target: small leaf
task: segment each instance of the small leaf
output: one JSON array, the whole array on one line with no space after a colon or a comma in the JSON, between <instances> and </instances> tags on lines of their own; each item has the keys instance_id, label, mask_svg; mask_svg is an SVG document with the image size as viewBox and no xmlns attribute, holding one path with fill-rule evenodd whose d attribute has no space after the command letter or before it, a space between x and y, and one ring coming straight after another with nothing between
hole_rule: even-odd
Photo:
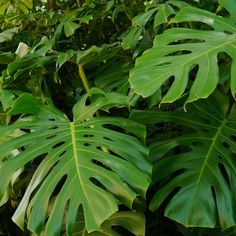
<instances>
[{"instance_id":1,"label":"small leaf","mask_svg":"<svg viewBox=\"0 0 236 236\"><path fill-rule=\"evenodd\" d=\"M75 33L75 30L79 28L80 26L80 24L75 23L71 21L69 22L64 23L64 29L66 37L69 37Z\"/></svg>"},{"instance_id":2,"label":"small leaf","mask_svg":"<svg viewBox=\"0 0 236 236\"><path fill-rule=\"evenodd\" d=\"M155 7L154 9L152 9L143 13L139 14L141 15L135 16L132 20L132 25L135 26L140 26L141 28L145 27L145 26L151 17L157 10Z\"/></svg>"},{"instance_id":3,"label":"small leaf","mask_svg":"<svg viewBox=\"0 0 236 236\"><path fill-rule=\"evenodd\" d=\"M107 2L106 7L106 11L109 11L114 5L114 0L111 0Z\"/></svg>"},{"instance_id":4,"label":"small leaf","mask_svg":"<svg viewBox=\"0 0 236 236\"><path fill-rule=\"evenodd\" d=\"M166 3L165 4L161 4L158 8L158 12L157 13L155 16L154 21L154 28L155 28L161 24L169 22L168 21L168 19L170 15L175 14L175 10L174 9L170 4Z\"/></svg>"},{"instance_id":5,"label":"small leaf","mask_svg":"<svg viewBox=\"0 0 236 236\"><path fill-rule=\"evenodd\" d=\"M0 33L0 43L8 41L12 39L13 35L18 33L20 28L19 27L15 27L4 31Z\"/></svg>"},{"instance_id":6,"label":"small leaf","mask_svg":"<svg viewBox=\"0 0 236 236\"><path fill-rule=\"evenodd\" d=\"M136 26L134 27L133 27L129 30L127 34L122 37L123 45L124 49L127 49L134 48L140 39L141 39L142 29L140 26Z\"/></svg>"},{"instance_id":7,"label":"small leaf","mask_svg":"<svg viewBox=\"0 0 236 236\"><path fill-rule=\"evenodd\" d=\"M63 65L68 61L74 57L76 55L76 51L72 50L67 50L66 52L58 53L58 55L56 63L57 70L59 70L62 66Z\"/></svg>"}]
</instances>

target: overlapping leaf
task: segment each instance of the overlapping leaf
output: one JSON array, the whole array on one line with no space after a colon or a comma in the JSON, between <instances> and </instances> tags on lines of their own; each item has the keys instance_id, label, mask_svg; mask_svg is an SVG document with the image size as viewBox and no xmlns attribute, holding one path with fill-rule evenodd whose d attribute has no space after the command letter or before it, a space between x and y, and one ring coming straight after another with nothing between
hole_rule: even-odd
<instances>
[{"instance_id":1,"label":"overlapping leaf","mask_svg":"<svg viewBox=\"0 0 236 236\"><path fill-rule=\"evenodd\" d=\"M148 112L137 111L133 113L133 119L147 123L160 123L167 122L166 129L161 133L155 135L159 136L164 135L163 141L159 138L151 144L150 158L154 164L153 178L155 183L160 183L159 188L152 200L150 206L152 210L158 209L165 199L169 198L165 211L166 216L188 227L206 227L213 228L219 223L223 230L236 225L236 217L235 213L236 201L236 164L235 160L236 146L236 103L231 106L227 98L218 93L208 99L192 103L187 113L183 112L156 112L152 111Z\"/></svg>"},{"instance_id":2,"label":"overlapping leaf","mask_svg":"<svg viewBox=\"0 0 236 236\"><path fill-rule=\"evenodd\" d=\"M109 235L116 236L122 236L121 232L118 231L123 228L134 234L136 236L144 236L145 234L145 220L144 215L138 212L130 212L126 211L124 212L120 211L122 212L117 212L110 216L101 226L98 231L93 232L89 234L87 232L85 227L84 229L84 221L83 214L79 215L75 229L74 235L83 236L105 236Z\"/></svg>"},{"instance_id":3,"label":"overlapping leaf","mask_svg":"<svg viewBox=\"0 0 236 236\"><path fill-rule=\"evenodd\" d=\"M172 0L170 0L162 4L158 4L154 2L150 2L145 12L140 14L136 16L132 19L132 28L122 37L123 41L123 45L125 49L127 49L134 48L138 42L139 41L143 38L142 36L142 32L145 31L145 27L150 20L154 20L153 27L154 28L155 28L161 25L161 24L168 23L169 19L171 15L175 15L177 11L176 9L180 9L188 6L188 4L184 2Z\"/></svg>"},{"instance_id":4,"label":"overlapping leaf","mask_svg":"<svg viewBox=\"0 0 236 236\"><path fill-rule=\"evenodd\" d=\"M9 13L22 12L26 14L30 12L28 11L32 8L33 4L33 1L31 0L27 0L21 1L23 0L19 0L13 1L8 0L4 1L1 1L0 4L0 14Z\"/></svg>"},{"instance_id":5,"label":"overlapping leaf","mask_svg":"<svg viewBox=\"0 0 236 236\"><path fill-rule=\"evenodd\" d=\"M162 34L157 36L154 41L153 48L145 52L141 57L136 60L136 65L130 76L130 81L134 91L145 97L152 95L164 85L168 86L168 93L162 98L162 103L170 103L180 98L186 92L190 92L186 103L195 101L200 98L206 98L214 91L219 81L219 75L218 54L225 53L232 59L231 72L231 91L234 97L236 90L236 84L235 79L236 73L235 69L236 57L236 42L235 37L236 33L235 16L227 17L218 16L212 13L192 7L184 7L171 22L175 23L189 21L197 21L206 23L216 30L198 30L183 28L173 28L166 31ZM223 6L233 15L236 5L235 1L221 1ZM190 73L194 68L197 73Z\"/></svg>"},{"instance_id":6,"label":"overlapping leaf","mask_svg":"<svg viewBox=\"0 0 236 236\"><path fill-rule=\"evenodd\" d=\"M148 150L135 136L144 138L145 132L144 126L126 119L107 117L92 117L96 110L103 107L107 109L114 104L124 103L124 98L120 95L113 94L100 96L90 105L86 105L87 95L73 108L74 117L73 121L69 121L67 117L51 105L44 105L30 95L24 93L14 104L10 114L27 114L12 125L0 127L1 136L8 134L18 129L24 130L25 134L5 142L0 147L0 157L2 161L0 167L0 176L1 180L0 191L1 199L9 183L11 174L36 158L42 160L34 175L17 210L12 219L23 229L26 213L28 217L28 228L39 235L44 229L46 223L45 231L46 235L59 235L64 216L65 214L67 234L71 235L73 231L73 226L76 220L78 208L82 205L85 217L86 229L90 232L95 230L111 215L118 210L118 204L122 203L131 209L133 200L140 194L143 198L150 181L151 166L146 158ZM19 149L20 153L12 158L5 158L13 149ZM53 202L48 220L46 219L48 206L53 199ZM117 131L117 127L125 132ZM98 96L100 92L94 91Z\"/></svg>"},{"instance_id":7,"label":"overlapping leaf","mask_svg":"<svg viewBox=\"0 0 236 236\"><path fill-rule=\"evenodd\" d=\"M128 73L132 66L133 65L127 64L123 65L119 63L114 64L113 62L113 64L97 75L95 79L96 86L106 91L115 91L123 94L127 94L129 88L128 77Z\"/></svg>"}]
</instances>

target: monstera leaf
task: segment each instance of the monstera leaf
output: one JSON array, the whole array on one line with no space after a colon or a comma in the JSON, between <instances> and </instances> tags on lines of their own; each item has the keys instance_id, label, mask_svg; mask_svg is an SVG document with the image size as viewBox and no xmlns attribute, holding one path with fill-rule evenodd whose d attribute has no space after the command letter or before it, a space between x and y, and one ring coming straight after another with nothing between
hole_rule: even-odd
<instances>
[{"instance_id":1,"label":"monstera leaf","mask_svg":"<svg viewBox=\"0 0 236 236\"><path fill-rule=\"evenodd\" d=\"M162 98L162 103L170 103L180 98L187 90L189 93L186 103L192 102L202 98L208 97L215 89L219 81L219 64L218 57L220 53L225 53L232 59L231 72L231 91L234 97L236 90L236 84L235 80L236 72L235 68L236 60L236 19L234 13L236 6L236 2L232 0L230 1L221 1L223 7L225 7L233 16L227 17L218 16L212 13L192 7L186 7L178 13L171 22L176 23L192 20L202 22L209 25L216 30L199 30L183 28L174 28L167 30L162 34L157 36L154 41L153 47L145 52L141 57L136 60L136 65L134 69L130 74L130 83L135 92L145 97L152 95L164 85L167 86L167 94ZM191 73L194 68L196 72Z\"/></svg>"},{"instance_id":2,"label":"monstera leaf","mask_svg":"<svg viewBox=\"0 0 236 236\"><path fill-rule=\"evenodd\" d=\"M222 229L226 229L236 224L236 217L235 213L236 201L236 161L235 157L236 149L236 103L230 104L227 98L218 93L207 99L192 103L187 113L183 112L139 111L133 112L132 117L136 120L154 124L167 122L166 127L162 134L157 134L159 140L151 144L150 157L154 165L153 176L154 183L161 183L149 206L153 210L158 209L165 199L169 198L165 211L166 216L188 227L207 227L214 228L218 222ZM164 135L163 140L159 138Z\"/></svg>"},{"instance_id":3,"label":"monstera leaf","mask_svg":"<svg viewBox=\"0 0 236 236\"><path fill-rule=\"evenodd\" d=\"M76 220L78 209L82 205L86 224L86 228L89 233L98 229L102 222L117 211L120 203L132 209L132 202L138 195L145 198L145 193L150 181L151 164L146 159L149 150L137 138L145 139L145 127L137 123L124 118L102 117L93 117L94 113L100 108L107 110L114 104L119 105L126 103L126 98L118 94L104 94L95 88L93 103L87 105L88 95L84 96L73 108L73 121L69 120L65 115L49 103L45 105L29 94L24 94L16 100L11 111L11 115L24 114L14 124L0 127L1 136L7 135L19 129L26 133L22 136L3 142L0 147L0 200L9 184L10 178L14 172L35 159L41 162L30 182L23 198L13 217L14 221L22 228L27 214L28 229L38 234L43 231L48 235L59 235L65 217L67 234L71 235L73 231L73 226ZM10 152L16 149L21 152L12 158L7 158Z\"/></svg>"}]
</instances>

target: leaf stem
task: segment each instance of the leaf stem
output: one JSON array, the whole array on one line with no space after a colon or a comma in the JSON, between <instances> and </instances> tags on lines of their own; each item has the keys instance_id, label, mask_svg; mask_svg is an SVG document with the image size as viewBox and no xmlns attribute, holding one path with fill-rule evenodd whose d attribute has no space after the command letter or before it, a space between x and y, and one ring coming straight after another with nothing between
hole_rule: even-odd
<instances>
[{"instance_id":1,"label":"leaf stem","mask_svg":"<svg viewBox=\"0 0 236 236\"><path fill-rule=\"evenodd\" d=\"M84 71L83 66L82 64L78 64L79 71L79 75L83 84L84 87L89 97L91 98L90 85L87 79L86 75ZM98 117L100 116L99 111L96 111L96 116Z\"/></svg>"},{"instance_id":2,"label":"leaf stem","mask_svg":"<svg viewBox=\"0 0 236 236\"><path fill-rule=\"evenodd\" d=\"M84 71L83 66L82 64L78 64L79 72L80 77L85 89L88 94L88 95L91 99L90 85L87 79L86 75ZM109 153L109 150L105 147L101 146L102 151L106 153ZM100 115L99 111L97 109L96 113L96 117L99 117Z\"/></svg>"},{"instance_id":3,"label":"leaf stem","mask_svg":"<svg viewBox=\"0 0 236 236\"><path fill-rule=\"evenodd\" d=\"M84 87L89 96L90 97L91 97L90 88L90 86L85 73L83 68L82 64L78 64L79 72L80 77Z\"/></svg>"}]
</instances>

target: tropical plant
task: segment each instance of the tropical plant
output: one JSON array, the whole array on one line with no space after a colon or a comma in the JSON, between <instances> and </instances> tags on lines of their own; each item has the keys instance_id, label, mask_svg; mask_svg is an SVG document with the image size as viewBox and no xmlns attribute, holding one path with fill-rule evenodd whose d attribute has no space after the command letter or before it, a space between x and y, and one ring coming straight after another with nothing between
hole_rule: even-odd
<instances>
[{"instance_id":1,"label":"tropical plant","mask_svg":"<svg viewBox=\"0 0 236 236\"><path fill-rule=\"evenodd\" d=\"M236 235L236 216L234 211L236 204L236 164L235 160L236 146L236 107L235 103L236 83L235 77L236 49L236 0L203 1L181 1L177 0L127 1L120 0L100 1L96 0L72 1L21 1L15 0L0 2L0 77L0 235L135 235L190 235Z\"/></svg>"}]
</instances>

